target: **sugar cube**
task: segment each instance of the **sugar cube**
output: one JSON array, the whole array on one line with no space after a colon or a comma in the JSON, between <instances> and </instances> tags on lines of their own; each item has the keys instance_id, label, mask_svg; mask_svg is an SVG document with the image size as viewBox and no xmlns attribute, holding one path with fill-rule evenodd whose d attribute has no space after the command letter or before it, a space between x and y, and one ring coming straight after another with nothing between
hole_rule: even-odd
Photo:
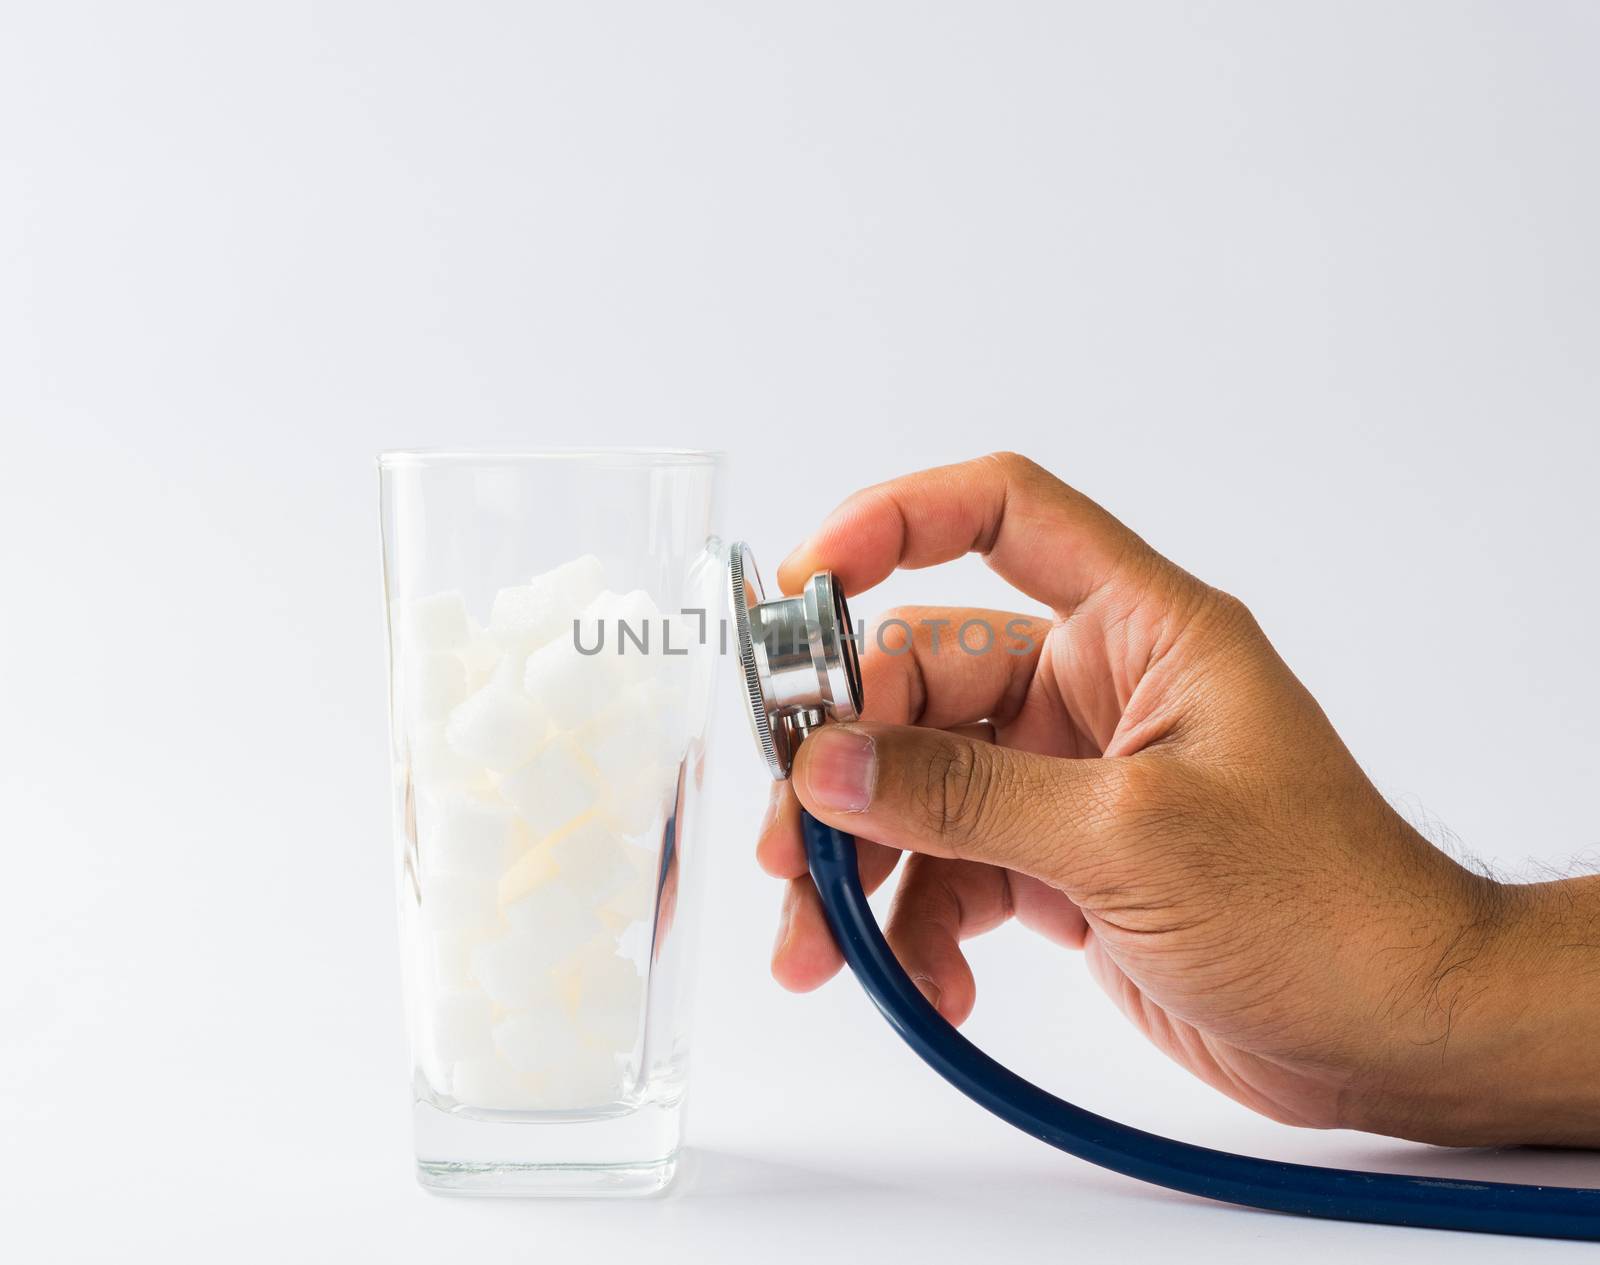
<instances>
[{"instance_id":1,"label":"sugar cube","mask_svg":"<svg viewBox=\"0 0 1600 1265\"><path fill-rule=\"evenodd\" d=\"M578 732L578 739L603 782L610 788L632 781L645 765L656 761L663 748L659 716L653 706L654 697L636 687L628 687L599 715Z\"/></svg>"},{"instance_id":2,"label":"sugar cube","mask_svg":"<svg viewBox=\"0 0 1600 1265\"><path fill-rule=\"evenodd\" d=\"M604 589L604 567L598 558L591 554L581 556L533 579L532 584L548 591L552 606L569 613L568 619L588 606Z\"/></svg>"},{"instance_id":3,"label":"sugar cube","mask_svg":"<svg viewBox=\"0 0 1600 1265\"><path fill-rule=\"evenodd\" d=\"M473 689L480 688L494 673L501 664L503 653L493 637L474 621L469 624L468 638L457 652L467 676L469 687Z\"/></svg>"},{"instance_id":4,"label":"sugar cube","mask_svg":"<svg viewBox=\"0 0 1600 1265\"><path fill-rule=\"evenodd\" d=\"M528 584L501 589L494 599L489 626L491 634L505 652L526 655L569 630L573 619L600 593L603 583L603 570L599 560L591 555L586 555L534 578Z\"/></svg>"},{"instance_id":5,"label":"sugar cube","mask_svg":"<svg viewBox=\"0 0 1600 1265\"><path fill-rule=\"evenodd\" d=\"M547 606L540 590L530 584L499 589L493 600L489 625L489 634L503 652L525 655L551 639L560 631L560 615Z\"/></svg>"},{"instance_id":6,"label":"sugar cube","mask_svg":"<svg viewBox=\"0 0 1600 1265\"><path fill-rule=\"evenodd\" d=\"M573 639L595 658L612 662L623 678L631 682L644 679L657 669L662 660L662 616L654 601L641 589L618 595L608 590L598 595L578 619Z\"/></svg>"},{"instance_id":7,"label":"sugar cube","mask_svg":"<svg viewBox=\"0 0 1600 1265\"><path fill-rule=\"evenodd\" d=\"M675 771L653 765L642 769L636 778L613 791L606 799L606 819L623 835L644 847L658 845L664 823L671 812L677 786Z\"/></svg>"},{"instance_id":8,"label":"sugar cube","mask_svg":"<svg viewBox=\"0 0 1600 1265\"><path fill-rule=\"evenodd\" d=\"M406 712L413 724L424 724L440 720L467 695L467 673L459 657L449 652L425 652L409 658L404 687Z\"/></svg>"},{"instance_id":9,"label":"sugar cube","mask_svg":"<svg viewBox=\"0 0 1600 1265\"><path fill-rule=\"evenodd\" d=\"M633 962L616 954L614 941L596 940L569 959L556 973L558 987L581 1036L590 1044L622 1053L632 1048L643 1019L645 996L644 983Z\"/></svg>"},{"instance_id":10,"label":"sugar cube","mask_svg":"<svg viewBox=\"0 0 1600 1265\"><path fill-rule=\"evenodd\" d=\"M486 783L482 766L457 752L445 739L444 725L432 724L416 726L408 735L409 751L413 780L430 789L453 787L463 788Z\"/></svg>"},{"instance_id":11,"label":"sugar cube","mask_svg":"<svg viewBox=\"0 0 1600 1265\"><path fill-rule=\"evenodd\" d=\"M459 788L448 788L422 796L419 806L420 839L425 869L450 870L476 870L502 868L514 853L523 836L514 811L496 797Z\"/></svg>"},{"instance_id":12,"label":"sugar cube","mask_svg":"<svg viewBox=\"0 0 1600 1265\"><path fill-rule=\"evenodd\" d=\"M556 984L552 971L560 960L564 946L549 943L544 937L514 930L496 939L480 943L473 951L472 972L485 993L495 1004L508 1009L520 1009L548 1002L556 995Z\"/></svg>"},{"instance_id":13,"label":"sugar cube","mask_svg":"<svg viewBox=\"0 0 1600 1265\"><path fill-rule=\"evenodd\" d=\"M557 638L534 651L526 660L522 683L525 693L536 700L558 728L565 730L577 729L614 703L624 683L619 662L605 653L589 654L582 652L569 638Z\"/></svg>"},{"instance_id":14,"label":"sugar cube","mask_svg":"<svg viewBox=\"0 0 1600 1265\"><path fill-rule=\"evenodd\" d=\"M558 1009L511 1015L496 1025L494 1036L503 1061L530 1087L529 1108L543 1110L571 1110L617 1102L624 1094L624 1076L614 1053L584 1044L567 1016Z\"/></svg>"},{"instance_id":15,"label":"sugar cube","mask_svg":"<svg viewBox=\"0 0 1600 1265\"><path fill-rule=\"evenodd\" d=\"M446 740L456 752L497 772L512 770L526 762L538 748L546 733L547 718L535 702L524 693L506 687L496 678L452 709L445 727Z\"/></svg>"},{"instance_id":16,"label":"sugar cube","mask_svg":"<svg viewBox=\"0 0 1600 1265\"><path fill-rule=\"evenodd\" d=\"M532 835L541 838L561 828L594 807L600 788L592 763L569 736L557 734L542 744L524 765L503 777L500 783L500 794L515 808Z\"/></svg>"},{"instance_id":17,"label":"sugar cube","mask_svg":"<svg viewBox=\"0 0 1600 1265\"><path fill-rule=\"evenodd\" d=\"M426 987L440 992L461 992L467 989L471 981L471 950L475 940L475 933L457 929L441 929L421 932L426 968Z\"/></svg>"},{"instance_id":18,"label":"sugar cube","mask_svg":"<svg viewBox=\"0 0 1600 1265\"><path fill-rule=\"evenodd\" d=\"M498 886L498 897L502 906L512 905L555 877L556 871L549 840L542 840L525 847L500 878Z\"/></svg>"},{"instance_id":19,"label":"sugar cube","mask_svg":"<svg viewBox=\"0 0 1600 1265\"><path fill-rule=\"evenodd\" d=\"M594 1056L581 1041L564 1011L559 1005L551 1004L536 1010L513 1012L494 1025L492 1034L495 1047L502 1059L511 1067L522 1073L537 1077L560 1065L593 1060Z\"/></svg>"},{"instance_id":20,"label":"sugar cube","mask_svg":"<svg viewBox=\"0 0 1600 1265\"><path fill-rule=\"evenodd\" d=\"M480 995L461 992L442 992L432 996L427 1007L427 1034L432 1046L432 1057L442 1064L492 1053L493 1049L491 1010L488 1000Z\"/></svg>"},{"instance_id":21,"label":"sugar cube","mask_svg":"<svg viewBox=\"0 0 1600 1265\"><path fill-rule=\"evenodd\" d=\"M576 899L587 907L597 909L625 886L635 873L627 854L632 850L626 842L595 819L590 817L555 840L552 846L552 855L563 883L571 889Z\"/></svg>"},{"instance_id":22,"label":"sugar cube","mask_svg":"<svg viewBox=\"0 0 1600 1265\"><path fill-rule=\"evenodd\" d=\"M625 884L602 906L600 913L610 926L619 931L634 923L651 921L654 917L657 891L657 858L648 854L642 849L630 849L630 860L642 857L642 864L635 860L634 871Z\"/></svg>"},{"instance_id":23,"label":"sugar cube","mask_svg":"<svg viewBox=\"0 0 1600 1265\"><path fill-rule=\"evenodd\" d=\"M585 901L577 890L562 876L555 876L530 889L503 907L506 924L513 933L536 939L546 946L552 961L564 958L597 933L600 928L597 903Z\"/></svg>"},{"instance_id":24,"label":"sugar cube","mask_svg":"<svg viewBox=\"0 0 1600 1265\"><path fill-rule=\"evenodd\" d=\"M473 872L445 872L426 876L421 886L421 909L429 932L435 934L447 931L469 931L490 928L498 924L499 916L497 884L493 875Z\"/></svg>"}]
</instances>

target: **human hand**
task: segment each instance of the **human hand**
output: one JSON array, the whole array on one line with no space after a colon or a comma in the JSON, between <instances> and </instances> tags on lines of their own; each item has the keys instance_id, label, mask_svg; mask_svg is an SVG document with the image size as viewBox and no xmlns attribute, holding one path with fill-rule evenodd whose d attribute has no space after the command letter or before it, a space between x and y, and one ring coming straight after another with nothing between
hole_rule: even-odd
<instances>
[{"instance_id":1,"label":"human hand","mask_svg":"<svg viewBox=\"0 0 1600 1265\"><path fill-rule=\"evenodd\" d=\"M901 567L928 567L974 551L1050 615L921 608L891 612L913 630L909 648L870 635L861 647L866 709L860 724L825 726L799 746L791 782L778 785L757 848L764 869L789 881L772 971L790 989L816 988L842 965L806 871L797 806L859 838L862 879L870 892L910 852L885 933L903 965L948 1020L962 1023L974 1005L976 985L959 943L1013 917L1062 945L1082 948L1094 978L1153 1042L1201 1079L1260 1113L1291 1124L1357 1128L1442 1143L1600 1144L1600 1014L1592 984L1600 964L1600 879L1510 887L1469 871L1430 845L1383 800L1242 604L1178 569L1103 510L1026 459L1004 454L901 478L851 496L779 570L785 593L826 568L854 595ZM959 649L955 630L975 619L992 632L987 653Z\"/></svg>"}]
</instances>

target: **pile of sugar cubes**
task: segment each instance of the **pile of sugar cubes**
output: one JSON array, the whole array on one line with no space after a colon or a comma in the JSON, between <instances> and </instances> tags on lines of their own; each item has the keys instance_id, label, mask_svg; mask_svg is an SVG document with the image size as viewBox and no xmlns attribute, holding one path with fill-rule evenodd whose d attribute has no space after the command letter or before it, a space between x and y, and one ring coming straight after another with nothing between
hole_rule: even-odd
<instances>
[{"instance_id":1,"label":"pile of sugar cubes","mask_svg":"<svg viewBox=\"0 0 1600 1265\"><path fill-rule=\"evenodd\" d=\"M462 1106L502 1110L569 1110L617 1101L624 1093L641 1034L663 835L688 745L705 721L696 708L698 653L682 653L693 640L682 620L667 621L646 592L612 593L599 560L587 555L495 596L486 627L474 622L460 593L446 591L414 602L404 612L396 679L411 768L420 902L412 912L414 1037L420 1067L435 1093Z\"/></svg>"}]
</instances>

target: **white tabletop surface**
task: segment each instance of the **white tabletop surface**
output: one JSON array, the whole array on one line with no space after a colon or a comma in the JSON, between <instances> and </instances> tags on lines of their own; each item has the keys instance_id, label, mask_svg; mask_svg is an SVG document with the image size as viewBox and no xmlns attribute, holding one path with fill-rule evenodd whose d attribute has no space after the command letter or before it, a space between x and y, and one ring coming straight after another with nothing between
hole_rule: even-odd
<instances>
[{"instance_id":1,"label":"white tabletop surface","mask_svg":"<svg viewBox=\"0 0 1600 1265\"><path fill-rule=\"evenodd\" d=\"M392 902L374 455L382 447L637 443L727 449L723 532L751 539L768 569L847 491L909 469L1006 447L1025 451L1103 501L1186 567L1245 598L1383 790L1436 837L1518 876L1589 866L1599 837L1594 472L1600 464L1599 8L1565 3L673 3L540 4L295 0L261 6L64 0L0 7L0 1233L6 1260L759 1261L876 1260L1593 1260L1593 1248L1320 1223L1232 1210L1147 1188L1046 1150L946 1090L894 1039L848 979L793 999L765 975L779 892L750 857L763 777L726 687L711 759L708 883L686 1173L668 1198L627 1204L469 1201L428 1196L413 1183ZM1274 1126L1217 1097L1140 1043L1071 957L1009 929L972 946L981 993L970 1031L1003 1060L1088 1107L1173 1136L1252 1153L1404 1171L1600 1186L1595 1154L1467 1153ZM865 614L906 599L1017 605L978 562L897 578L855 604Z\"/></svg>"}]
</instances>

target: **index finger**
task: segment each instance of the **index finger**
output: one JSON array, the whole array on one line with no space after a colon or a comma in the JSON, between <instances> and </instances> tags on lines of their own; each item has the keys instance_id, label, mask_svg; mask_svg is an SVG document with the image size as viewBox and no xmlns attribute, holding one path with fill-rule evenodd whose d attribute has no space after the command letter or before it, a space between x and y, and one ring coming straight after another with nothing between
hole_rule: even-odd
<instances>
[{"instance_id":1,"label":"index finger","mask_svg":"<svg viewBox=\"0 0 1600 1265\"><path fill-rule=\"evenodd\" d=\"M1014 587L1063 614L1075 609L1135 559L1155 557L1146 544L1116 518L1030 460L1013 453L999 453L960 464L938 467L883 483L854 494L829 515L817 532L781 564L777 577L784 592L794 594L815 571L832 570L850 595L874 586L898 567L924 568L976 551Z\"/></svg>"}]
</instances>

